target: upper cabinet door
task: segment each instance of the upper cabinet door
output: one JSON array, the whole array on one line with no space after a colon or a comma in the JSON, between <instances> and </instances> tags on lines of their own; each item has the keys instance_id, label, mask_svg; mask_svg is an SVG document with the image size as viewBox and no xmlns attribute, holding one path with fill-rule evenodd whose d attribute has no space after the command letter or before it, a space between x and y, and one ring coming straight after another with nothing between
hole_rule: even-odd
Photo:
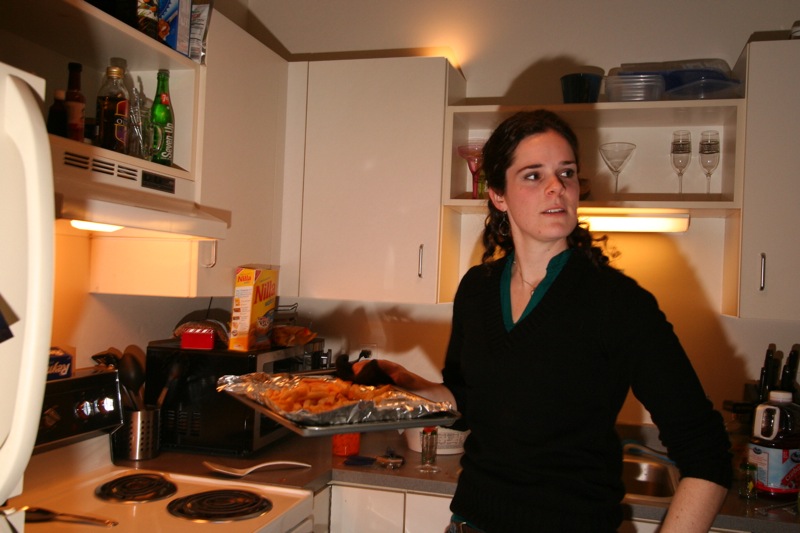
<instances>
[{"instance_id":1,"label":"upper cabinet door","mask_svg":"<svg viewBox=\"0 0 800 533\"><path fill-rule=\"evenodd\" d=\"M413 303L434 303L437 299L437 287L444 122L450 79L456 84L463 81L444 58L390 58L317 62L309 64L299 294L303 297Z\"/></svg>"},{"instance_id":2,"label":"upper cabinet door","mask_svg":"<svg viewBox=\"0 0 800 533\"><path fill-rule=\"evenodd\" d=\"M797 266L800 262L800 233L797 228L797 212L800 195L800 152L797 148L796 132L800 119L800 40L750 43L747 52L747 106L745 171L742 216L740 295L739 317L800 320L800 285L797 281Z\"/></svg>"}]
</instances>

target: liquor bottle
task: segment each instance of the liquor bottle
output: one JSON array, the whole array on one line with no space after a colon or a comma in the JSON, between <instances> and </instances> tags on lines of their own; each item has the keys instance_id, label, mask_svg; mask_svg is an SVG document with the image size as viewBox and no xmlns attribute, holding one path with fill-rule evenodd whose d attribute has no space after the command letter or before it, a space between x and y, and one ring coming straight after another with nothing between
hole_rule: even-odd
<instances>
[{"instance_id":1,"label":"liquor bottle","mask_svg":"<svg viewBox=\"0 0 800 533\"><path fill-rule=\"evenodd\" d=\"M67 137L67 109L65 103L65 89L58 89L54 91L54 100L49 109L47 121L47 131L51 134L63 137Z\"/></svg>"},{"instance_id":2,"label":"liquor bottle","mask_svg":"<svg viewBox=\"0 0 800 533\"><path fill-rule=\"evenodd\" d=\"M85 97L81 91L81 79L82 65L71 61L68 65L69 74L67 90L65 94L65 103L67 110L67 128L68 138L82 142L84 141L85 113Z\"/></svg>"},{"instance_id":3,"label":"liquor bottle","mask_svg":"<svg viewBox=\"0 0 800 533\"><path fill-rule=\"evenodd\" d=\"M96 110L97 132L95 139L95 145L126 154L129 119L129 97L128 92L123 83L123 69L115 66L109 66L106 70L106 77L98 93Z\"/></svg>"},{"instance_id":4,"label":"liquor bottle","mask_svg":"<svg viewBox=\"0 0 800 533\"><path fill-rule=\"evenodd\" d=\"M173 160L174 138L174 117L169 92L169 70L159 70L157 77L157 88L151 111L151 125L153 138L152 145L152 161L164 165L171 165Z\"/></svg>"}]
</instances>

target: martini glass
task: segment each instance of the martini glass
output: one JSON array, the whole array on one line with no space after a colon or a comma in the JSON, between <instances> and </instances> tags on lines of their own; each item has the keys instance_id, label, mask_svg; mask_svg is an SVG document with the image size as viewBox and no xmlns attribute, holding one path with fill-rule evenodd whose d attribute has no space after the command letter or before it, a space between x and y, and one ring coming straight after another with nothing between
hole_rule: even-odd
<instances>
[{"instance_id":1,"label":"martini glass","mask_svg":"<svg viewBox=\"0 0 800 533\"><path fill-rule=\"evenodd\" d=\"M701 132L701 138L699 146L699 157L700 163L707 177L707 184L706 193L710 194L710 186L711 176L719 164L720 156L720 149L719 132L714 130L710 130Z\"/></svg>"},{"instance_id":2,"label":"martini glass","mask_svg":"<svg viewBox=\"0 0 800 533\"><path fill-rule=\"evenodd\" d=\"M671 146L671 163L678 176L678 182L679 186L678 191L682 195L682 180L684 172L691 160L691 133L687 130L678 130L673 132L673 136Z\"/></svg>"},{"instance_id":3,"label":"martini glass","mask_svg":"<svg viewBox=\"0 0 800 533\"><path fill-rule=\"evenodd\" d=\"M599 149L600 153L605 163L614 176L614 194L618 194L618 177L621 171L630 158L636 148L636 144L625 142L611 142L600 145Z\"/></svg>"},{"instance_id":4,"label":"martini glass","mask_svg":"<svg viewBox=\"0 0 800 533\"><path fill-rule=\"evenodd\" d=\"M470 140L468 144L459 146L457 150L459 156L466 160L470 172L472 176L472 198L475 199L479 198L479 181L481 168L483 161L483 146L486 140Z\"/></svg>"}]
</instances>

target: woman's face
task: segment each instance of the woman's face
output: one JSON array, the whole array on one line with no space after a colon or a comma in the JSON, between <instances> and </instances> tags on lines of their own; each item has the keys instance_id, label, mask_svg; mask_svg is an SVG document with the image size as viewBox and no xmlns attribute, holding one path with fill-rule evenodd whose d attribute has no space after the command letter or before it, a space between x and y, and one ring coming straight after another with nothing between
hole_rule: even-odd
<instances>
[{"instance_id":1,"label":"woman's face","mask_svg":"<svg viewBox=\"0 0 800 533\"><path fill-rule=\"evenodd\" d=\"M490 190L490 199L499 210L507 212L515 247L523 245L520 239L552 244L563 239L566 246L566 238L576 226L579 188L576 158L569 143L556 132L548 131L524 138L517 146L510 166L506 171L506 191L502 197L496 191Z\"/></svg>"}]
</instances>

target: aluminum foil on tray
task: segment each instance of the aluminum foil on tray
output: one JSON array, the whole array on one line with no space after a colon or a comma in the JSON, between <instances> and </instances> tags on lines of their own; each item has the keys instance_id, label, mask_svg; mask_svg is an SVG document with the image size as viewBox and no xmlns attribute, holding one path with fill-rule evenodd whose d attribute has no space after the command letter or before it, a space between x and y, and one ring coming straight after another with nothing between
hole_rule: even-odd
<instances>
[{"instance_id":1,"label":"aluminum foil on tray","mask_svg":"<svg viewBox=\"0 0 800 533\"><path fill-rule=\"evenodd\" d=\"M435 402L389 385L377 386L359 385L331 376L296 376L289 374L273 374L258 372L242 375L226 375L219 378L217 390L244 396L292 422L305 426L326 426L378 422L392 422L407 421L440 415L450 419L457 418L458 414L449 402Z\"/></svg>"}]
</instances>

